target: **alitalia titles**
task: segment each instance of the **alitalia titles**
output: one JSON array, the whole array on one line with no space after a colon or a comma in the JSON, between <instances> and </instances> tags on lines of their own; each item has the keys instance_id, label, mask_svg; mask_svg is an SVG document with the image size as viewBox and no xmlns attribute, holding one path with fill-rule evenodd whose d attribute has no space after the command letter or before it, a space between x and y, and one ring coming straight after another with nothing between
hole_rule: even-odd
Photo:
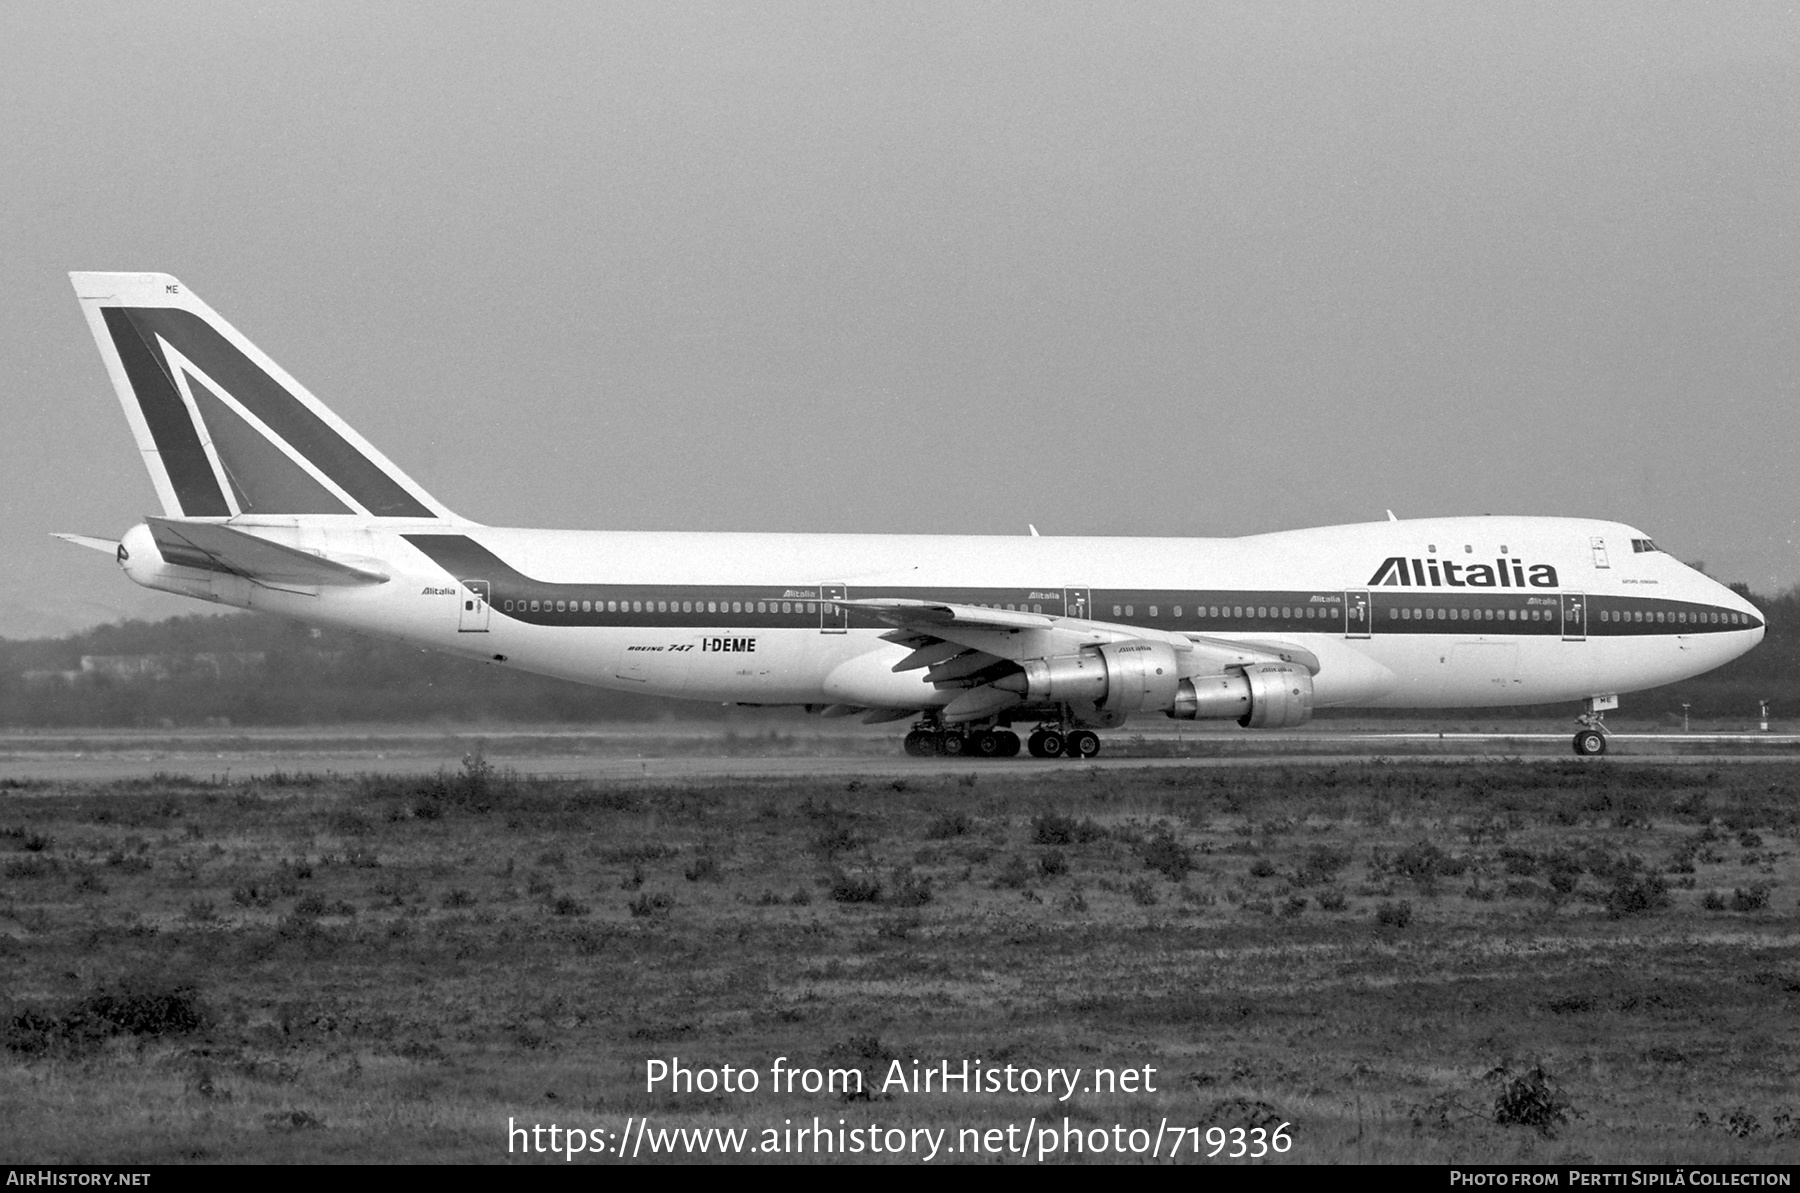
<instances>
[{"instance_id":1,"label":"alitalia titles","mask_svg":"<svg viewBox=\"0 0 1800 1193\"><path fill-rule=\"evenodd\" d=\"M1386 559L1367 582L1368 586L1506 588L1558 588L1559 582L1555 567L1547 564L1527 565L1518 559L1498 558L1491 563L1471 564L1436 558L1422 559L1394 556Z\"/></svg>"}]
</instances>

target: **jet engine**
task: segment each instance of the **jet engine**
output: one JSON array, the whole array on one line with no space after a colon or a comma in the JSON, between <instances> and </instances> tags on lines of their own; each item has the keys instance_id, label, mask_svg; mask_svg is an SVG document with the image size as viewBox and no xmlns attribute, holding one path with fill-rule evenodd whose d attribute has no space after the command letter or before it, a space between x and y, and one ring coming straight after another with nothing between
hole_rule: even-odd
<instances>
[{"instance_id":1,"label":"jet engine","mask_svg":"<svg viewBox=\"0 0 1800 1193\"><path fill-rule=\"evenodd\" d=\"M1283 728L1301 725L1311 718L1314 692L1312 676L1306 669L1290 664L1257 664L1226 674L1181 680L1168 716L1178 719L1235 719L1245 728Z\"/></svg>"},{"instance_id":2,"label":"jet engine","mask_svg":"<svg viewBox=\"0 0 1800 1193\"><path fill-rule=\"evenodd\" d=\"M1173 707L1179 682L1175 650L1165 643L1142 640L1129 640L1087 648L1076 654L1029 660L1022 664L1022 673L998 680L992 686L1024 695L1028 703L1086 706L1121 717L1135 711L1163 711Z\"/></svg>"}]
</instances>

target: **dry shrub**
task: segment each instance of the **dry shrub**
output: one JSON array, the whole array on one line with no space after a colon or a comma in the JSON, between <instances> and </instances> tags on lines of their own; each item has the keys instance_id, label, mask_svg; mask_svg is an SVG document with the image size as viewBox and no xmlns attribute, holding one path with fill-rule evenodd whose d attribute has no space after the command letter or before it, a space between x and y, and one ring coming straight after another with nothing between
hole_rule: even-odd
<instances>
[{"instance_id":1,"label":"dry shrub","mask_svg":"<svg viewBox=\"0 0 1800 1193\"><path fill-rule=\"evenodd\" d=\"M97 987L59 1014L41 1007L23 1007L10 1015L1 1031L6 1049L29 1055L57 1052L81 1052L113 1036L124 1035L153 1038L194 1034L208 1023L196 986L185 979L150 973L135 973Z\"/></svg>"},{"instance_id":2,"label":"dry shrub","mask_svg":"<svg viewBox=\"0 0 1800 1193\"><path fill-rule=\"evenodd\" d=\"M952 839L969 833L973 826L971 819L965 812L957 811L939 815L927 828L925 835L927 839L936 840Z\"/></svg>"},{"instance_id":3,"label":"dry shrub","mask_svg":"<svg viewBox=\"0 0 1800 1193\"><path fill-rule=\"evenodd\" d=\"M1309 850L1295 877L1295 884L1301 887L1331 883L1351 859L1351 855L1348 850L1323 846L1315 846Z\"/></svg>"},{"instance_id":4,"label":"dry shrub","mask_svg":"<svg viewBox=\"0 0 1800 1193\"><path fill-rule=\"evenodd\" d=\"M1159 872L1173 882L1181 882L1194 867L1191 848L1177 840L1167 829L1163 829L1143 843L1139 851L1146 866Z\"/></svg>"},{"instance_id":5,"label":"dry shrub","mask_svg":"<svg viewBox=\"0 0 1800 1193\"><path fill-rule=\"evenodd\" d=\"M1031 880L1031 872L1021 855L1015 854L1010 856L994 879L993 886L998 889L1022 889L1028 886Z\"/></svg>"},{"instance_id":6,"label":"dry shrub","mask_svg":"<svg viewBox=\"0 0 1800 1193\"><path fill-rule=\"evenodd\" d=\"M1058 846L1090 843L1106 837L1106 829L1090 818L1084 818L1079 822L1068 816L1052 813L1047 813L1032 819L1032 839L1035 844Z\"/></svg>"},{"instance_id":7,"label":"dry shrub","mask_svg":"<svg viewBox=\"0 0 1800 1193\"><path fill-rule=\"evenodd\" d=\"M875 903L880 901L882 890L881 882L873 877L849 874L843 871L833 873L829 889L831 898L839 903Z\"/></svg>"},{"instance_id":8,"label":"dry shrub","mask_svg":"<svg viewBox=\"0 0 1800 1193\"><path fill-rule=\"evenodd\" d=\"M629 913L635 918L647 918L666 912L676 904L672 895L659 892L643 892L635 899L627 902Z\"/></svg>"},{"instance_id":9,"label":"dry shrub","mask_svg":"<svg viewBox=\"0 0 1800 1193\"><path fill-rule=\"evenodd\" d=\"M1770 901L1769 887L1758 885L1747 890L1734 888L1730 904L1732 910L1739 912L1749 912L1767 909Z\"/></svg>"},{"instance_id":10,"label":"dry shrub","mask_svg":"<svg viewBox=\"0 0 1800 1193\"><path fill-rule=\"evenodd\" d=\"M1618 874L1606 896L1605 903L1609 916L1615 919L1647 914L1666 909L1670 904L1668 882L1660 875L1639 871Z\"/></svg>"},{"instance_id":11,"label":"dry shrub","mask_svg":"<svg viewBox=\"0 0 1800 1193\"><path fill-rule=\"evenodd\" d=\"M1556 1085L1541 1063L1535 1063L1521 1075L1503 1074L1511 1077L1495 1100L1493 1113L1494 1121L1500 1125L1520 1125L1534 1128L1547 1137L1552 1136L1556 1127L1567 1123L1571 1114L1579 1116L1566 1092Z\"/></svg>"},{"instance_id":12,"label":"dry shrub","mask_svg":"<svg viewBox=\"0 0 1800 1193\"><path fill-rule=\"evenodd\" d=\"M922 906L932 901L933 895L930 877L918 877L909 866L899 866L892 872L889 889L883 901L893 906L910 908Z\"/></svg>"}]
</instances>

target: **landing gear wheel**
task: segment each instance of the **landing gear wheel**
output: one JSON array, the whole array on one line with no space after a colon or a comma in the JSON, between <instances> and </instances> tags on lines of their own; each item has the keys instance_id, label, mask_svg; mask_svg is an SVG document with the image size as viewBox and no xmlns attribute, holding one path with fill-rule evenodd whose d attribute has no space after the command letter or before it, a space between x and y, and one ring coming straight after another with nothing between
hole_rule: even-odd
<instances>
[{"instance_id":1,"label":"landing gear wheel","mask_svg":"<svg viewBox=\"0 0 1800 1193\"><path fill-rule=\"evenodd\" d=\"M983 731L970 736L969 740L970 752L981 758L992 758L1004 756L1005 744L999 733L991 731Z\"/></svg>"},{"instance_id":2,"label":"landing gear wheel","mask_svg":"<svg viewBox=\"0 0 1800 1193\"><path fill-rule=\"evenodd\" d=\"M1018 735L1010 730L994 730L991 735L999 744L1000 749L996 752L995 757L1012 757L1017 755L1021 748L1021 741Z\"/></svg>"},{"instance_id":3,"label":"landing gear wheel","mask_svg":"<svg viewBox=\"0 0 1800 1193\"><path fill-rule=\"evenodd\" d=\"M909 757L927 757L936 754L934 735L928 731L914 730L907 734L903 742L904 751Z\"/></svg>"},{"instance_id":4,"label":"landing gear wheel","mask_svg":"<svg viewBox=\"0 0 1800 1193\"><path fill-rule=\"evenodd\" d=\"M1063 755L1066 744L1062 734L1052 731L1040 730L1031 734L1027 744L1027 748L1031 756L1041 758L1057 758Z\"/></svg>"},{"instance_id":5,"label":"landing gear wheel","mask_svg":"<svg viewBox=\"0 0 1800 1193\"><path fill-rule=\"evenodd\" d=\"M948 732L938 736L937 751L941 756L954 757L964 755L968 741L961 734Z\"/></svg>"},{"instance_id":6,"label":"landing gear wheel","mask_svg":"<svg viewBox=\"0 0 1800 1193\"><path fill-rule=\"evenodd\" d=\"M1067 755L1072 758L1087 759L1097 756L1101 750L1101 741L1095 733L1085 730L1078 730L1069 734L1066 740Z\"/></svg>"},{"instance_id":7,"label":"landing gear wheel","mask_svg":"<svg viewBox=\"0 0 1800 1193\"><path fill-rule=\"evenodd\" d=\"M1596 729L1583 729L1573 736L1573 746L1576 754L1582 756L1598 756L1606 753L1607 745L1605 736Z\"/></svg>"}]
</instances>

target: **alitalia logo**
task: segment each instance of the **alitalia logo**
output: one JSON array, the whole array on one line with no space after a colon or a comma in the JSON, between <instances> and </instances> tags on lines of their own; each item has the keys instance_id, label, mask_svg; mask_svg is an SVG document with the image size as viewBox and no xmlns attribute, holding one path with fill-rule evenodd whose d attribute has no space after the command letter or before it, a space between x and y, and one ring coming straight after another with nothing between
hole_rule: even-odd
<instances>
[{"instance_id":1,"label":"alitalia logo","mask_svg":"<svg viewBox=\"0 0 1800 1193\"><path fill-rule=\"evenodd\" d=\"M1558 588L1559 582L1555 568L1549 564L1527 565L1518 559L1498 558L1492 563L1467 564L1449 560L1388 557L1368 582L1368 586L1516 588Z\"/></svg>"}]
</instances>

